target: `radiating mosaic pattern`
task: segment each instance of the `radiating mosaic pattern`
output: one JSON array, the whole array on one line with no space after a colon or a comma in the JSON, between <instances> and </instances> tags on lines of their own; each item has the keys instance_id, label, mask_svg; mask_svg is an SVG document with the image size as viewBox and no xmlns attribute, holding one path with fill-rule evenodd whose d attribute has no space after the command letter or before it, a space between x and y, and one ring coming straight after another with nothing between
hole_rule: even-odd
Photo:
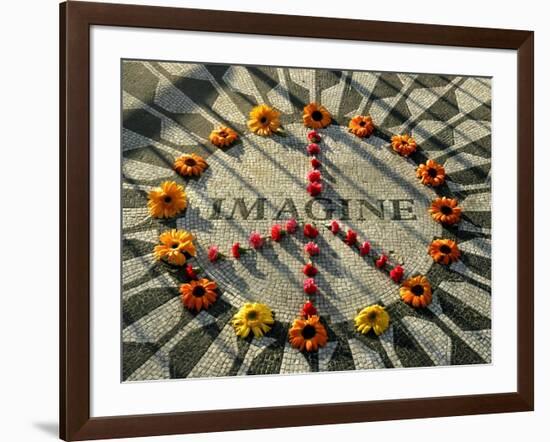
<instances>
[{"instance_id":1,"label":"radiating mosaic pattern","mask_svg":"<svg viewBox=\"0 0 550 442\"><path fill-rule=\"evenodd\" d=\"M482 364L491 362L491 216L490 212L491 124L491 79L451 76L337 71L137 61L123 61L122 197L123 207L123 237L122 248L123 374L124 381L445 365ZM426 274L434 290L433 302L425 309L414 309L400 301L398 285L354 253L328 230L320 228L319 291L314 300L330 337L326 346L313 353L302 353L290 347L287 337L288 328L306 299L302 290L305 239L301 233L237 260L227 260L213 264L206 259L206 248L217 243L226 253L234 240L245 244L250 230L268 232L271 224L295 215L300 221L320 224L337 217L373 244L404 263L407 275ZM220 296L211 309L196 314L184 308L178 294L179 284L186 281L182 273L154 260L152 252L161 231L175 227L189 230L197 237L198 255L194 261L220 286ZM328 188L315 200L305 192L305 177L309 164L301 115L304 104L317 100L331 112L335 121L323 131L323 175ZM185 186L190 206L180 217L167 221L152 220L147 213L147 191L169 178ZM275 313L275 326L262 339L238 339L229 321L240 306L251 300L267 303ZM263 138L249 133L245 125L251 107L265 102L281 111L286 136ZM384 305L392 318L389 330L381 336L357 334L352 321L358 310L375 302ZM447 228L434 222L425 210L438 195L456 197L464 211L458 227ZM462 252L461 259L449 266L436 265L426 251L433 238L454 238ZM175 157L193 151L208 160L209 167L199 179L183 179L171 169ZM444 165L448 178L441 188L422 186L415 177L415 167L429 157ZM421 148L407 160L387 149L392 134L411 132ZM226 124L238 131L242 141L229 149L220 150L207 141L211 129ZM348 119L357 114L370 114L377 128L373 136L362 140L347 132Z\"/></svg>"}]
</instances>

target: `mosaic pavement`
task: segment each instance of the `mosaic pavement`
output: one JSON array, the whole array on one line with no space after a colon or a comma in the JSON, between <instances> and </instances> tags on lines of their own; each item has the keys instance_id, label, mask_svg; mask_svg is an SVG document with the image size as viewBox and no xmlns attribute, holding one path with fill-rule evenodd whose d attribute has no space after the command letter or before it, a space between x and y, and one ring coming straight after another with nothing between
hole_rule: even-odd
<instances>
[{"instance_id":1,"label":"mosaic pavement","mask_svg":"<svg viewBox=\"0 0 550 442\"><path fill-rule=\"evenodd\" d=\"M122 283L123 339L123 381L444 365L482 364L491 362L491 218L490 214L491 116L491 80L468 77L191 64L127 61L123 62L122 200L123 204ZM249 231L268 232L273 222L296 215L302 223L337 218L369 240L376 249L389 251L404 264L406 275L427 274L434 290L433 302L425 309L413 309L399 300L398 287L385 274L368 265L328 231L321 228L317 241L323 251L316 262L321 272L316 279L321 293L314 298L329 335L329 343L317 353L303 354L288 346L287 331L305 299L302 289L305 239L301 233L240 259L210 264L206 258L207 246L217 243L225 252L235 240L245 244ZM170 227L184 228L196 234L198 250L196 262L219 285L221 296L211 309L195 314L182 307L177 288L186 278L153 260L152 251L160 232ZM305 192L305 175L310 166L305 150L305 129L301 123L302 107L310 101L323 103L336 121L323 131L323 175L328 188L315 200ZM184 215L172 221L152 221L147 215L147 191L167 178L185 185L190 204ZM251 300L267 303L276 314L275 327L261 339L237 339L229 320L242 304ZM247 112L258 103L270 104L280 110L287 135L261 138L246 130ZM391 328L380 337L355 333L352 321L358 310L373 303L382 303L391 315ZM425 209L436 196L456 197L464 211L459 227L447 228L432 221ZM462 252L461 260L448 267L435 264L425 250L434 237L455 239ZM192 151L206 158L210 166L200 179L184 179L172 171L174 157ZM416 165L430 158L444 165L448 178L445 185L435 189L420 185L414 174ZM391 135L411 131L421 148L407 160L387 150ZM227 150L217 149L208 142L209 131L222 124L236 128L242 141ZM378 128L370 138L361 140L347 132L347 121L356 114L370 114Z\"/></svg>"}]
</instances>

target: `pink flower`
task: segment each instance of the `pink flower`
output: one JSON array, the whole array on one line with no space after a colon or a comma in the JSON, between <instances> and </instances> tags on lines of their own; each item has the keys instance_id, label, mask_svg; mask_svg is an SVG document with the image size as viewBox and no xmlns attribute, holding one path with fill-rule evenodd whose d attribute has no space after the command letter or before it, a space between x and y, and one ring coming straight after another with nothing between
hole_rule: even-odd
<instances>
[{"instance_id":1,"label":"pink flower","mask_svg":"<svg viewBox=\"0 0 550 442\"><path fill-rule=\"evenodd\" d=\"M313 256L318 255L320 252L319 246L315 243L313 242L309 242L305 245L304 250L308 255Z\"/></svg>"},{"instance_id":2,"label":"pink flower","mask_svg":"<svg viewBox=\"0 0 550 442\"><path fill-rule=\"evenodd\" d=\"M282 229L281 225L277 224L276 224L272 226L271 231L271 239L277 242L281 241L282 237L284 233L283 229Z\"/></svg>"},{"instance_id":3,"label":"pink flower","mask_svg":"<svg viewBox=\"0 0 550 442\"><path fill-rule=\"evenodd\" d=\"M316 155L320 153L320 149L319 145L315 143L312 143L308 145L307 150L308 154L311 155Z\"/></svg>"},{"instance_id":4,"label":"pink flower","mask_svg":"<svg viewBox=\"0 0 550 442\"><path fill-rule=\"evenodd\" d=\"M312 264L314 263L308 262L303 268L303 272L306 276L310 277L314 277L318 272L318 269Z\"/></svg>"},{"instance_id":5,"label":"pink flower","mask_svg":"<svg viewBox=\"0 0 550 442\"><path fill-rule=\"evenodd\" d=\"M240 259L241 255L241 252L244 250L240 247L240 243L236 242L232 245L231 251L232 255L235 259Z\"/></svg>"},{"instance_id":6,"label":"pink flower","mask_svg":"<svg viewBox=\"0 0 550 442\"><path fill-rule=\"evenodd\" d=\"M193 280L198 279L197 273L201 270L197 267L193 267L191 264L187 264L185 268L185 272L188 278Z\"/></svg>"},{"instance_id":7,"label":"pink flower","mask_svg":"<svg viewBox=\"0 0 550 442\"><path fill-rule=\"evenodd\" d=\"M321 181L321 172L317 170L310 170L307 174L307 179L311 182L316 182Z\"/></svg>"},{"instance_id":8,"label":"pink flower","mask_svg":"<svg viewBox=\"0 0 550 442\"><path fill-rule=\"evenodd\" d=\"M318 229L311 224L310 225L309 223L304 225L304 229L303 232L305 236L312 239L317 237L319 232Z\"/></svg>"},{"instance_id":9,"label":"pink flower","mask_svg":"<svg viewBox=\"0 0 550 442\"><path fill-rule=\"evenodd\" d=\"M388 260L388 259L386 255L382 255L376 260L375 264L377 268L383 268L387 262Z\"/></svg>"},{"instance_id":10,"label":"pink flower","mask_svg":"<svg viewBox=\"0 0 550 442\"><path fill-rule=\"evenodd\" d=\"M344 240L349 246L352 246L356 244L357 240L357 233L351 229L349 229Z\"/></svg>"},{"instance_id":11,"label":"pink flower","mask_svg":"<svg viewBox=\"0 0 550 442\"><path fill-rule=\"evenodd\" d=\"M306 279L305 279L303 284L304 292L310 295L314 294L318 291L318 287L317 287L314 279L312 278L308 278Z\"/></svg>"},{"instance_id":12,"label":"pink flower","mask_svg":"<svg viewBox=\"0 0 550 442\"><path fill-rule=\"evenodd\" d=\"M310 163L312 167L316 169L320 168L322 163L316 158L314 157L315 158L311 158Z\"/></svg>"},{"instance_id":13,"label":"pink flower","mask_svg":"<svg viewBox=\"0 0 550 442\"><path fill-rule=\"evenodd\" d=\"M210 262L216 262L220 257L219 249L218 246L214 245L212 245L208 250L208 258Z\"/></svg>"},{"instance_id":14,"label":"pink flower","mask_svg":"<svg viewBox=\"0 0 550 442\"><path fill-rule=\"evenodd\" d=\"M295 233L297 229L297 222L295 219L291 219L286 222L285 228L288 233Z\"/></svg>"},{"instance_id":15,"label":"pink flower","mask_svg":"<svg viewBox=\"0 0 550 442\"><path fill-rule=\"evenodd\" d=\"M263 239L260 233L258 232L252 232L249 237L249 242L251 246L255 249L258 249L262 247L263 243Z\"/></svg>"},{"instance_id":16,"label":"pink flower","mask_svg":"<svg viewBox=\"0 0 550 442\"><path fill-rule=\"evenodd\" d=\"M360 256L365 256L369 254L371 246L369 242L367 241L366 241L360 246L359 253L360 251Z\"/></svg>"},{"instance_id":17,"label":"pink flower","mask_svg":"<svg viewBox=\"0 0 550 442\"><path fill-rule=\"evenodd\" d=\"M321 137L319 133L317 131L311 130L313 131L308 132L307 136L308 140L314 143L317 143L321 141Z\"/></svg>"},{"instance_id":18,"label":"pink flower","mask_svg":"<svg viewBox=\"0 0 550 442\"><path fill-rule=\"evenodd\" d=\"M311 301L307 301L303 306L301 310L301 316L305 318L316 315L317 313L317 309L316 309Z\"/></svg>"},{"instance_id":19,"label":"pink flower","mask_svg":"<svg viewBox=\"0 0 550 442\"><path fill-rule=\"evenodd\" d=\"M308 185L306 189L309 194L314 197L319 195L322 191L323 190L323 186L321 182L315 182L308 184Z\"/></svg>"},{"instance_id":20,"label":"pink flower","mask_svg":"<svg viewBox=\"0 0 550 442\"><path fill-rule=\"evenodd\" d=\"M329 225L329 227L332 233L335 235L339 232L340 228L340 224L335 220L332 220Z\"/></svg>"},{"instance_id":21,"label":"pink flower","mask_svg":"<svg viewBox=\"0 0 550 442\"><path fill-rule=\"evenodd\" d=\"M403 267L399 265L396 265L390 272L390 277L394 282L399 283L403 277L404 271Z\"/></svg>"}]
</instances>

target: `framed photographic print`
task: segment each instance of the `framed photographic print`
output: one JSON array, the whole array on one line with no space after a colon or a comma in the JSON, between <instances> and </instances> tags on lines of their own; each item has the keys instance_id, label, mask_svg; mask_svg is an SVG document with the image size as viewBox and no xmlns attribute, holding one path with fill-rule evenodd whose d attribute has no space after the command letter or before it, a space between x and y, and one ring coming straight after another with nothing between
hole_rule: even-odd
<instances>
[{"instance_id":1,"label":"framed photographic print","mask_svg":"<svg viewBox=\"0 0 550 442\"><path fill-rule=\"evenodd\" d=\"M77 440L533 410L533 32L79 2L61 4L61 392L61 438Z\"/></svg>"}]
</instances>

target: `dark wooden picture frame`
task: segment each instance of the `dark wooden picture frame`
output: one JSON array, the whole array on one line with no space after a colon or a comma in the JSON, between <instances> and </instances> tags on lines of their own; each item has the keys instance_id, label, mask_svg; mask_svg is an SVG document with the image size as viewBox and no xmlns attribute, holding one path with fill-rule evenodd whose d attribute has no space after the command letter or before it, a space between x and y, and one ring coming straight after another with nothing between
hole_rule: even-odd
<instances>
[{"instance_id":1,"label":"dark wooden picture frame","mask_svg":"<svg viewBox=\"0 0 550 442\"><path fill-rule=\"evenodd\" d=\"M72 1L60 5L60 277L60 438L67 440L78 440L298 426L505 412L530 411L534 409L534 280L533 271L534 249L534 33L526 31L459 27L263 14L80 2ZM93 25L221 32L398 43L405 43L516 50L518 55L518 158L518 209L517 213L518 273L517 322L523 325L517 329L517 391L464 396L274 407L131 416L90 417L90 125L90 29Z\"/></svg>"}]
</instances>

